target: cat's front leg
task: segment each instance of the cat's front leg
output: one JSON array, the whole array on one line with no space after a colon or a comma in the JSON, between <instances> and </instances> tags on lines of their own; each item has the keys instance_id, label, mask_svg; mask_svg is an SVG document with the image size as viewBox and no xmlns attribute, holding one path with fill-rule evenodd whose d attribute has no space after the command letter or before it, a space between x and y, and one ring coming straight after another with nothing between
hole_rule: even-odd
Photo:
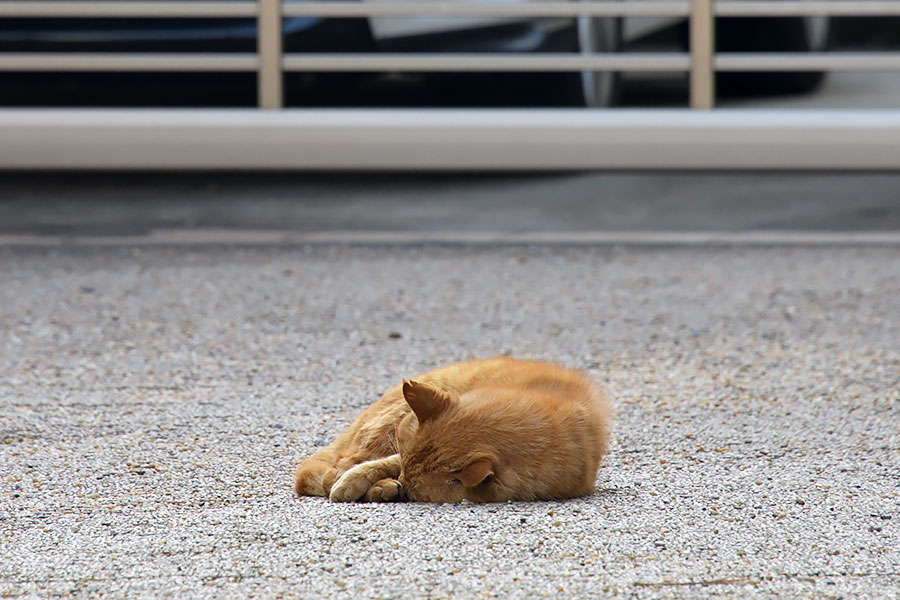
<instances>
[{"instance_id":1,"label":"cat's front leg","mask_svg":"<svg viewBox=\"0 0 900 600\"><path fill-rule=\"evenodd\" d=\"M385 458L368 461L359 464L346 471L335 483L332 487L329 496L330 500L337 502L350 502L359 500L365 496L370 501L388 501L400 498L402 489L396 480L400 472L400 458L399 453ZM392 491L388 480L393 480L396 484Z\"/></svg>"}]
</instances>

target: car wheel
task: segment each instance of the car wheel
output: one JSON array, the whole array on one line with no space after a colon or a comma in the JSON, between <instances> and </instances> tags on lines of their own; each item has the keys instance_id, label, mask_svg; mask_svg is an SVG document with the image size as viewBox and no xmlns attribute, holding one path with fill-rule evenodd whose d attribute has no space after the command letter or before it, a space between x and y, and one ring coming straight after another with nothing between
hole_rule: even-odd
<instances>
[{"instance_id":1,"label":"car wheel","mask_svg":"<svg viewBox=\"0 0 900 600\"><path fill-rule=\"evenodd\" d=\"M578 17L576 21L577 40L579 53L583 55L614 53L620 51L622 36L621 18ZM617 103L620 90L620 74L615 71L599 71L587 70L580 73L579 104L591 108L599 108L612 106Z\"/></svg>"},{"instance_id":2,"label":"car wheel","mask_svg":"<svg viewBox=\"0 0 900 600\"><path fill-rule=\"evenodd\" d=\"M795 17L791 18L766 18L718 19L716 25L716 41L717 51L724 52L821 52L828 49L830 39L831 23L829 17ZM821 71L804 72L769 72L717 73L717 86L720 93L727 95L795 94L813 92L824 80L826 73Z\"/></svg>"}]
</instances>

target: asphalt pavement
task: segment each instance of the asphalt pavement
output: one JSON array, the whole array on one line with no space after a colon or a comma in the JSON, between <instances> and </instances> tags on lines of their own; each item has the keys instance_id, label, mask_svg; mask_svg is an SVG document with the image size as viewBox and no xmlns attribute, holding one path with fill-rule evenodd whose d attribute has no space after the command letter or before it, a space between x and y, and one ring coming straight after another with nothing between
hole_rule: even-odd
<instances>
[{"instance_id":1,"label":"asphalt pavement","mask_svg":"<svg viewBox=\"0 0 900 600\"><path fill-rule=\"evenodd\" d=\"M69 176L68 182L5 180L0 236L0 597L353 598L900 598L900 298L900 243L648 244L241 243L239 224L223 206L272 211L280 192L287 216L280 227L345 229L360 216L335 187L286 176L207 188L204 177L170 180L118 175L109 187ZM610 391L617 414L612 449L599 471L596 494L572 501L491 505L345 504L292 496L291 475L296 462L330 440L385 389L404 378L452 361L501 353L551 360L587 370ZM585 231L621 220L612 205L645 216L633 228L653 229L652 212L632 189L632 201L616 204L616 189L648 185L695 201L693 230L840 230L841 219L861 231L884 230L897 209L893 175L775 178L634 175L460 180L486 191L486 214L509 231ZM462 201L462 215L439 217L432 211L455 194L450 179L415 179L396 188L413 223L479 223ZM567 204L553 182L595 189L611 200L581 207L587 219L534 220ZM153 228L181 228L189 238L217 219L236 243L144 243ZM376 200L371 212L392 232L405 221L386 191L369 182L357 192ZM742 219L737 194L794 187L779 203L762 199ZM554 201L537 202L532 216L515 213L514 197L531 185ZM656 228L673 231L684 217L672 199ZM298 180L320 190L319 202L293 197Z\"/></svg>"},{"instance_id":2,"label":"asphalt pavement","mask_svg":"<svg viewBox=\"0 0 900 600\"><path fill-rule=\"evenodd\" d=\"M605 173L461 174L360 173L314 174L196 173L70 173L4 174L0 179L0 235L24 235L82 237L142 236L158 230L200 230L322 232L496 232L691 231L900 231L900 173L743 173L611 172Z\"/></svg>"}]
</instances>

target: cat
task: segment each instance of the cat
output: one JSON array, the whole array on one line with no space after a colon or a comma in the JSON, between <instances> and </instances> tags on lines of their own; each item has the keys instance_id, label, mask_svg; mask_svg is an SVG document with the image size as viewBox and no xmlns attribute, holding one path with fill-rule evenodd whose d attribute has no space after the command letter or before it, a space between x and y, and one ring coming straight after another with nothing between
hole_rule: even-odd
<instances>
[{"instance_id":1,"label":"cat","mask_svg":"<svg viewBox=\"0 0 900 600\"><path fill-rule=\"evenodd\" d=\"M361 414L343 435L299 464L294 483L297 495L327 496L333 501L373 501L486 502L546 500L577 497L592 493L599 464L608 447L611 416L608 399L583 373L548 363L499 357L454 364L403 382L390 390Z\"/></svg>"}]
</instances>

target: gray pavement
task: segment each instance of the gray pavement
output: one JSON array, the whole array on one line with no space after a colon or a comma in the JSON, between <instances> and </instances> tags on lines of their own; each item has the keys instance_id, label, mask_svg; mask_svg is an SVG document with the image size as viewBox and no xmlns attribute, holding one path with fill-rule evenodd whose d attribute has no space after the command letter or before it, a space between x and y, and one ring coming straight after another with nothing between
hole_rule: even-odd
<instances>
[{"instance_id":1,"label":"gray pavement","mask_svg":"<svg viewBox=\"0 0 900 600\"><path fill-rule=\"evenodd\" d=\"M900 173L845 174L765 174L593 173L505 175L336 174L332 175L172 174L50 174L4 174L0 179L0 234L91 236L144 235L154 230L186 230L209 229L314 232L345 231L390 232L474 232L697 231L797 230L802 231L900 231Z\"/></svg>"},{"instance_id":2,"label":"gray pavement","mask_svg":"<svg viewBox=\"0 0 900 600\"><path fill-rule=\"evenodd\" d=\"M900 255L900 246L653 248L628 246L544 247L391 246L137 247L0 247L0 595L7 597L525 598L544 597L694 598L900 598ZM340 505L291 495L291 465L342 430L361 409L401 378L447 362L505 352L588 368L611 392L618 415L614 444L599 473L597 494L576 501L493 505Z\"/></svg>"}]
</instances>

